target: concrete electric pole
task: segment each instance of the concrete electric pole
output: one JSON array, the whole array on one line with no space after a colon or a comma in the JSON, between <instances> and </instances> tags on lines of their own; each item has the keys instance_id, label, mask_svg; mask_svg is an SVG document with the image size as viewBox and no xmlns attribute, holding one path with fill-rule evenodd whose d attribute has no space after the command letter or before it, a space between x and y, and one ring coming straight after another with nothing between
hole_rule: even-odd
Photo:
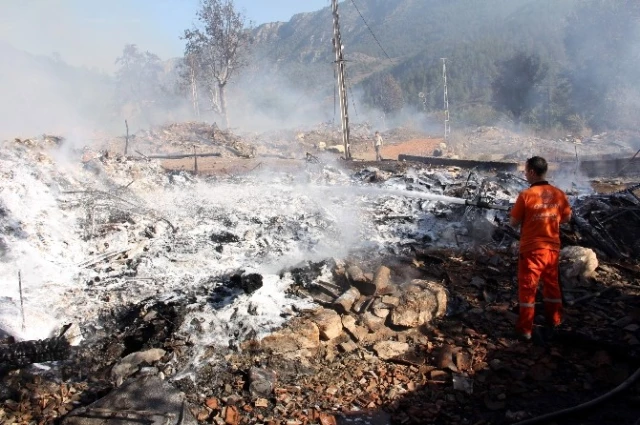
<instances>
[{"instance_id":1,"label":"concrete electric pole","mask_svg":"<svg viewBox=\"0 0 640 425\"><path fill-rule=\"evenodd\" d=\"M340 103L342 127L342 135L345 153L345 159L351 159L350 149L349 134L348 106L345 76L345 62L343 56L343 45L342 45L339 25L338 0L332 0L334 35L333 40L336 57L336 62Z\"/></svg>"},{"instance_id":2,"label":"concrete electric pole","mask_svg":"<svg viewBox=\"0 0 640 425\"><path fill-rule=\"evenodd\" d=\"M447 79L446 62L446 58L441 58L443 62L443 72L444 94L444 138L446 143L451 130L449 120L449 111L448 92Z\"/></svg>"}]
</instances>

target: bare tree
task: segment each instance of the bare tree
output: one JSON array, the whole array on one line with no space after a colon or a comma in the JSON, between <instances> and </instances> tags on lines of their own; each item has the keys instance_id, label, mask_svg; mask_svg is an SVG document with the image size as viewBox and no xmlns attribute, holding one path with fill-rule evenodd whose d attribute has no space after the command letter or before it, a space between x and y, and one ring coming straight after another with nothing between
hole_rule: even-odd
<instances>
[{"instance_id":1,"label":"bare tree","mask_svg":"<svg viewBox=\"0 0 640 425\"><path fill-rule=\"evenodd\" d=\"M180 66L180 73L178 82L180 91L184 92L188 92L192 105L194 116L200 119L200 109L199 88L201 72L201 68L198 56L192 52L190 53L186 53Z\"/></svg>"},{"instance_id":2,"label":"bare tree","mask_svg":"<svg viewBox=\"0 0 640 425\"><path fill-rule=\"evenodd\" d=\"M208 91L212 109L223 116L227 129L229 125L225 88L241 68L247 65L247 54L251 39L250 33L245 28L245 16L236 10L233 0L201 0L201 6L196 15L200 25L191 30L186 30L183 38L187 41L185 52L185 58L193 54L198 61L199 65L203 72L203 81Z\"/></svg>"}]
</instances>

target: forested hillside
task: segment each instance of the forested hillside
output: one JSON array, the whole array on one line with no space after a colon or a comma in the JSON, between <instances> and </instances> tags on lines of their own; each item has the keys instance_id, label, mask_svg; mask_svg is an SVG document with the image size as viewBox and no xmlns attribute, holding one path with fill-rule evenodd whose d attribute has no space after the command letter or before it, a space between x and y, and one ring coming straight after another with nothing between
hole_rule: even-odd
<instances>
[{"instance_id":1,"label":"forested hillside","mask_svg":"<svg viewBox=\"0 0 640 425\"><path fill-rule=\"evenodd\" d=\"M359 94L366 105L393 114L411 108L429 113L441 110L443 105L442 58L447 58L449 100L453 119L473 125L485 124L502 119L539 128L562 127L578 131L587 127L596 129L636 125L640 91L639 69L640 61L640 15L637 2L629 0L452 0L349 0L340 3L340 22L351 91ZM332 16L329 7L314 13L297 15L289 22L264 25L255 30L255 53L261 81L268 81L267 76L301 89L314 98L331 97L333 90Z\"/></svg>"}]
</instances>

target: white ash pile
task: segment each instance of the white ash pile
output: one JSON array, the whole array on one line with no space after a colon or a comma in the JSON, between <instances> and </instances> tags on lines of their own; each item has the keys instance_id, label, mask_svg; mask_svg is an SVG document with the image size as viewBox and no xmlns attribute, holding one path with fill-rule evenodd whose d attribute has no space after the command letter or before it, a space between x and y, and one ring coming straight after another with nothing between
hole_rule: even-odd
<instances>
[{"instance_id":1,"label":"white ash pile","mask_svg":"<svg viewBox=\"0 0 640 425\"><path fill-rule=\"evenodd\" d=\"M459 204L461 198L502 205L512 202L524 183L508 173L488 176L455 168L390 171L368 168L353 174L320 163L299 175L258 170L243 177L196 178L186 173L165 174L155 161L138 161L101 152L89 161L100 165L99 171L77 160L64 163L37 147L27 147L11 142L0 160L5 184L0 192L3 256L0 267L7 309L0 302L0 313L16 317L20 298L16 277L22 269L26 332L19 335L20 320L11 332L24 339L47 337L64 323L78 323L84 340L67 363L51 366L61 370L75 392L54 406L58 418L79 403L84 406L91 402L76 395L97 396L118 387L122 392L147 375L162 378L186 393L199 420L234 421L240 407L258 421L265 411L281 418L299 409L288 391L278 393L268 374L250 370L257 365L278 369L278 379L291 385L341 355L366 357L373 363L388 360L416 366L411 356L434 344L425 337L422 326L469 307L460 301L444 267L452 259L439 257L428 264L415 257L429 248L473 252L480 240L493 274L514 253L513 239L492 237L507 211L478 209ZM370 385L359 378L346 386L361 391L348 405L369 406L360 386ZM431 378L446 379L448 372L423 370ZM49 324L35 323L36 311L49 318ZM13 375L11 388L20 388L20 377ZM391 400L396 396L389 391L379 400ZM245 383L253 393L245 402ZM403 391L408 391L409 383L402 379ZM311 392L306 399L316 401Z\"/></svg>"}]
</instances>

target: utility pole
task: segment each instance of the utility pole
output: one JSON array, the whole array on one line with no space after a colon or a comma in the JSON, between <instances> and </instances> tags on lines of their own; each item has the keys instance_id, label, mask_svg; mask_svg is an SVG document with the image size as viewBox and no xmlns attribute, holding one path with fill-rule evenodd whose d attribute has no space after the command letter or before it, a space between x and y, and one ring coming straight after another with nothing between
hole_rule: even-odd
<instances>
[{"instance_id":1,"label":"utility pole","mask_svg":"<svg viewBox=\"0 0 640 425\"><path fill-rule=\"evenodd\" d=\"M441 58L443 65L443 72L444 94L444 139L446 143L451 130L449 120L449 111L448 92L447 79L446 62L447 58Z\"/></svg>"},{"instance_id":2,"label":"utility pole","mask_svg":"<svg viewBox=\"0 0 640 425\"><path fill-rule=\"evenodd\" d=\"M334 45L334 49L336 56L336 63L338 79L338 84L340 101L342 128L342 135L345 153L345 159L351 159L350 149L349 134L348 108L347 95L345 76L345 63L343 55L343 44L342 46L339 24L338 0L332 0L334 35L333 39Z\"/></svg>"}]
</instances>

